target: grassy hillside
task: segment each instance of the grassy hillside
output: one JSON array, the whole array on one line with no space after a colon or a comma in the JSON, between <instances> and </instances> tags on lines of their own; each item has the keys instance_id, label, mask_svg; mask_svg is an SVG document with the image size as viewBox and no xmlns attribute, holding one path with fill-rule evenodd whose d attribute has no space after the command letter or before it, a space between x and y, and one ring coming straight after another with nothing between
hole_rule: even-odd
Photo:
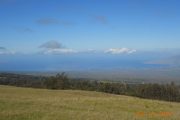
<instances>
[{"instance_id":1,"label":"grassy hillside","mask_svg":"<svg viewBox=\"0 0 180 120\"><path fill-rule=\"evenodd\" d=\"M175 103L167 102L152 100L148 100L131 97L94 92L81 91L61 90L49 90L41 89L21 88L5 86L0 86L0 120L179 120L180 112L180 103Z\"/></svg>"}]
</instances>

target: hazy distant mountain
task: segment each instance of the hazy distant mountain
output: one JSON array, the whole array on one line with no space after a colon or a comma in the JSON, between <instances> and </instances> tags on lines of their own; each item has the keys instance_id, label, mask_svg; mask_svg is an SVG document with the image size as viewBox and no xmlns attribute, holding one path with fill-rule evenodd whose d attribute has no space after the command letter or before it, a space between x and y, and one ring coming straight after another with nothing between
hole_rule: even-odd
<instances>
[{"instance_id":1,"label":"hazy distant mountain","mask_svg":"<svg viewBox=\"0 0 180 120\"><path fill-rule=\"evenodd\" d=\"M164 65L177 66L175 67L180 66L180 55L178 55L176 56L169 57L162 59L157 60L146 62L149 64L160 64Z\"/></svg>"}]
</instances>

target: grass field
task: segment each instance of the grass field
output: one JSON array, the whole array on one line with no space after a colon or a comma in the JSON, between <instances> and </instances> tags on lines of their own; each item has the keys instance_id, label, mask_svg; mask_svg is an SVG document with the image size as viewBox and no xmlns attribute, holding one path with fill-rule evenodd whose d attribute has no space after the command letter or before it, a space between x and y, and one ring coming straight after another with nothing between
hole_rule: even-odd
<instances>
[{"instance_id":1,"label":"grass field","mask_svg":"<svg viewBox=\"0 0 180 120\"><path fill-rule=\"evenodd\" d=\"M0 120L180 120L180 103L165 102L161 101L141 99L138 98L125 96L108 94L96 92L81 91L69 90L51 90L41 89L21 88L5 86L0 86Z\"/></svg>"}]
</instances>

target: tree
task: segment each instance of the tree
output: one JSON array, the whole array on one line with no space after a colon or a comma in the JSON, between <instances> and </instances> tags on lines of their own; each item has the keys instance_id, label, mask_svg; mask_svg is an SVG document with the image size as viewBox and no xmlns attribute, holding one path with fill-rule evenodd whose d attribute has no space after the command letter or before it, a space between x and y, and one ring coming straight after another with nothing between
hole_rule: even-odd
<instances>
[{"instance_id":1,"label":"tree","mask_svg":"<svg viewBox=\"0 0 180 120\"><path fill-rule=\"evenodd\" d=\"M58 73L55 77L53 76L54 77L49 77L45 82L46 88L51 89L68 89L70 85L69 80L66 74L64 72L60 74Z\"/></svg>"}]
</instances>

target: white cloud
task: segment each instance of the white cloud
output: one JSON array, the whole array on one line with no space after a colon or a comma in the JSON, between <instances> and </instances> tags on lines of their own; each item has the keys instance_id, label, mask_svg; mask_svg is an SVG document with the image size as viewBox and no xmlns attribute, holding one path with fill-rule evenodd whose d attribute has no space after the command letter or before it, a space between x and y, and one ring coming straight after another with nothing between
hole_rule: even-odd
<instances>
[{"instance_id":1,"label":"white cloud","mask_svg":"<svg viewBox=\"0 0 180 120\"><path fill-rule=\"evenodd\" d=\"M77 53L78 51L71 49L64 48L60 48L58 49L48 49L43 51L43 54L64 54Z\"/></svg>"},{"instance_id":2,"label":"white cloud","mask_svg":"<svg viewBox=\"0 0 180 120\"><path fill-rule=\"evenodd\" d=\"M0 47L0 55L15 54L15 52L9 50L3 47Z\"/></svg>"},{"instance_id":3,"label":"white cloud","mask_svg":"<svg viewBox=\"0 0 180 120\"><path fill-rule=\"evenodd\" d=\"M60 43L57 41L49 41L45 43L40 46L40 48L43 48L43 52L41 53L46 54L64 54L73 53L77 53L78 51L72 49L66 48Z\"/></svg>"},{"instance_id":4,"label":"white cloud","mask_svg":"<svg viewBox=\"0 0 180 120\"><path fill-rule=\"evenodd\" d=\"M48 49L43 52L45 54L64 54L73 53L77 53L78 51L71 49L63 48L60 48L56 49Z\"/></svg>"},{"instance_id":5,"label":"white cloud","mask_svg":"<svg viewBox=\"0 0 180 120\"><path fill-rule=\"evenodd\" d=\"M101 53L103 51L98 51L94 49L90 49L79 51L72 49L67 48L62 45L62 44L57 41L49 41L45 43L40 46L41 47L38 47L43 49L41 53L46 54L61 54L76 53L99 53L97 52ZM130 54L136 52L136 50L127 48L110 48L112 49L105 50L104 53L115 54Z\"/></svg>"},{"instance_id":6,"label":"white cloud","mask_svg":"<svg viewBox=\"0 0 180 120\"><path fill-rule=\"evenodd\" d=\"M104 51L106 52L104 53L115 54L130 54L136 52L136 50L135 49L123 48L112 48Z\"/></svg>"}]
</instances>

